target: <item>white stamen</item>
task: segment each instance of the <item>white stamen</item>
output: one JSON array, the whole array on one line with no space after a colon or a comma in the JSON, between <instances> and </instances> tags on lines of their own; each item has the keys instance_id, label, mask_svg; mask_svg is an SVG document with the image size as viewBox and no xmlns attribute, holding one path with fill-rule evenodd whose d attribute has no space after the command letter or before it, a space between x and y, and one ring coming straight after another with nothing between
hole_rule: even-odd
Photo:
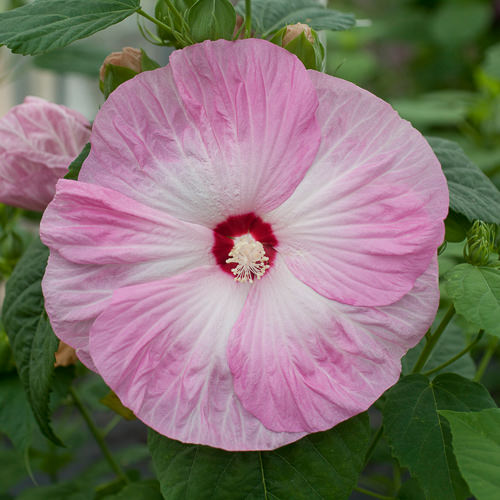
<instances>
[{"instance_id":1,"label":"white stamen","mask_svg":"<svg viewBox=\"0 0 500 500\"><path fill-rule=\"evenodd\" d=\"M225 263L235 263L238 265L231 270L235 277L235 281L240 282L248 282L253 283L254 276L259 280L270 266L266 263L270 260L265 254L264 248L262 244L254 239L250 234L234 238L234 245Z\"/></svg>"}]
</instances>

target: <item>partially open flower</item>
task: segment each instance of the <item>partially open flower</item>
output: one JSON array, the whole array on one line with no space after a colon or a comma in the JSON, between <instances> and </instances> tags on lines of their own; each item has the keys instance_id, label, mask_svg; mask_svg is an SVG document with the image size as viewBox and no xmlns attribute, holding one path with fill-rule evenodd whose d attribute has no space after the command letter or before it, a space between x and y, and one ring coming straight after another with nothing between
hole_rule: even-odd
<instances>
[{"instance_id":1,"label":"partially open flower","mask_svg":"<svg viewBox=\"0 0 500 500\"><path fill-rule=\"evenodd\" d=\"M80 360L99 373L133 414L159 432L174 439L234 450L271 449L328 428L368 408L400 376L400 357L420 340L434 318L439 298L436 250L443 238L449 191L438 161L424 137L382 100L348 82L306 68L293 54L264 40L248 39L239 41L208 41L172 53L169 66L140 74L114 91L97 114L91 137L92 148L76 182L62 179L41 223L42 239L51 251L43 286L47 310L56 335L77 349Z\"/></svg>"},{"instance_id":2,"label":"partially open flower","mask_svg":"<svg viewBox=\"0 0 500 500\"><path fill-rule=\"evenodd\" d=\"M100 80L104 82L106 66L110 64L123 67L128 68L139 74L142 70L142 54L140 50L132 47L124 47L122 51L110 53L105 59L100 69Z\"/></svg>"},{"instance_id":3,"label":"partially open flower","mask_svg":"<svg viewBox=\"0 0 500 500\"><path fill-rule=\"evenodd\" d=\"M295 23L297 24L287 26L285 33L282 40L282 46L284 47L303 33L307 39L310 43L314 43L314 39L311 28L307 24L299 23Z\"/></svg>"},{"instance_id":4,"label":"partially open flower","mask_svg":"<svg viewBox=\"0 0 500 500\"><path fill-rule=\"evenodd\" d=\"M27 97L23 104L13 107L0 121L0 202L31 210L44 210L54 194L56 181L66 174L68 166L88 141L90 134L90 123L83 115L64 106L51 103L36 97Z\"/></svg>"}]
</instances>

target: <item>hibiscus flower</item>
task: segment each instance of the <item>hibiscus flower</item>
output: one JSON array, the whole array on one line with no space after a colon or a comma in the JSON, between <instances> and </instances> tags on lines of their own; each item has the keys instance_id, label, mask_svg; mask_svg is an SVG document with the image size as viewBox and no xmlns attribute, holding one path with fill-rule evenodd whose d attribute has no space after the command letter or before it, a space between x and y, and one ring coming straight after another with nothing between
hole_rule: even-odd
<instances>
[{"instance_id":1,"label":"hibiscus flower","mask_svg":"<svg viewBox=\"0 0 500 500\"><path fill-rule=\"evenodd\" d=\"M0 202L31 210L43 211L54 195L56 182L67 173L68 166L88 141L90 134L90 123L83 115L66 107L48 102L43 99L35 97L27 97L23 104L13 107L0 121Z\"/></svg>"},{"instance_id":2,"label":"hibiscus flower","mask_svg":"<svg viewBox=\"0 0 500 500\"><path fill-rule=\"evenodd\" d=\"M400 357L420 340L434 318L439 299L436 256L448 205L447 186L439 164L427 142L385 102L348 82L304 68L296 57L267 41L252 39L233 42L209 41L174 52L167 67L139 75L116 89L97 114L91 137L91 151L82 168L78 182L61 180L42 221L42 239L51 251L43 286L49 317L57 335L74 348L85 365L99 373L124 403L145 423L167 437L232 450L273 449L313 432L325 430L369 407L400 376Z\"/></svg>"}]
</instances>

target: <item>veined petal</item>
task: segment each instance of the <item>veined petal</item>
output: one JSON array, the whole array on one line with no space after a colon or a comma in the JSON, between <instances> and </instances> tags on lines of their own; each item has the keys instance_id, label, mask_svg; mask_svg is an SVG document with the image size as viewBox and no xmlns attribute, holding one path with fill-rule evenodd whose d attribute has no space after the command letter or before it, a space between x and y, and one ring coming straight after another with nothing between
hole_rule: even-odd
<instances>
[{"instance_id":1,"label":"veined petal","mask_svg":"<svg viewBox=\"0 0 500 500\"><path fill-rule=\"evenodd\" d=\"M278 256L273 267L250 292L242 312L231 334L228 349L229 366L234 377L234 388L243 406L268 428L277 432L313 432L327 429L368 408L383 392L397 381L401 370L400 359L405 352L419 341L433 320L439 301L436 257L425 273L417 279L414 289L395 304L378 308L354 307L332 301L318 294L293 275Z\"/></svg>"},{"instance_id":2,"label":"veined petal","mask_svg":"<svg viewBox=\"0 0 500 500\"><path fill-rule=\"evenodd\" d=\"M121 287L166 278L186 270L213 263L214 259L210 249L213 244L213 232L205 227L177 220L110 189L77 181L60 180L57 186L57 194L44 213L41 225L41 239L52 250L43 281L45 304L51 323L58 337L77 350L78 357L91 369L95 369L88 355L88 337L90 328L98 315L102 313L114 290Z\"/></svg>"},{"instance_id":3,"label":"veined petal","mask_svg":"<svg viewBox=\"0 0 500 500\"><path fill-rule=\"evenodd\" d=\"M234 393L232 379L227 362L226 351L229 334L242 308L250 285L239 284L213 265L187 272L169 279L120 289L115 292L111 302L95 322L90 335L91 354L100 374L124 404L149 426L166 436L186 442L199 443L231 450L271 449L300 438L302 434L271 432L243 408Z\"/></svg>"},{"instance_id":4,"label":"veined petal","mask_svg":"<svg viewBox=\"0 0 500 500\"><path fill-rule=\"evenodd\" d=\"M83 264L118 264L126 262L134 263L163 260L173 272L182 272L184 268L196 267L212 263L211 248L213 244L213 232L203 226L183 222L127 197L116 191L92 184L66 180L58 181L56 195L44 214L41 226L41 239L49 248L57 250L61 256L72 262Z\"/></svg>"},{"instance_id":5,"label":"veined petal","mask_svg":"<svg viewBox=\"0 0 500 500\"><path fill-rule=\"evenodd\" d=\"M315 117L317 98L314 87L305 69L298 59L283 49L263 40L250 39L233 42L222 40L201 43L174 52L167 67L140 74L114 91L99 111L93 126L91 151L81 170L80 180L111 188L152 207L163 210L180 219L213 227L229 216L252 212L261 213L274 209L290 196L312 163L319 145L320 133Z\"/></svg>"},{"instance_id":6,"label":"veined petal","mask_svg":"<svg viewBox=\"0 0 500 500\"><path fill-rule=\"evenodd\" d=\"M348 82L310 70L309 75L316 86L320 102L317 115L323 137L320 149L313 165L293 195L279 207L264 218L271 224L279 242L277 249L295 275L324 296L350 305L371 306L387 305L398 300L413 288L415 281L427 268L444 236L443 220L448 211L448 194L446 182L438 161L425 139L395 112L388 104Z\"/></svg>"}]
</instances>

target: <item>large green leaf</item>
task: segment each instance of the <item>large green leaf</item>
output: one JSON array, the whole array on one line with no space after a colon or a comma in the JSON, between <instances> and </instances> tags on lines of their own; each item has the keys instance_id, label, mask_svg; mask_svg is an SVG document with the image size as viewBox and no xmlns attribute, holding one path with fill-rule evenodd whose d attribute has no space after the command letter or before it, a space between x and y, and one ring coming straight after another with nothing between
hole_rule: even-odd
<instances>
[{"instance_id":1,"label":"large green leaf","mask_svg":"<svg viewBox=\"0 0 500 500\"><path fill-rule=\"evenodd\" d=\"M31 410L21 383L16 373L0 375L0 432L5 433L18 451L23 452L31 445L32 432L35 424Z\"/></svg>"},{"instance_id":2,"label":"large green leaf","mask_svg":"<svg viewBox=\"0 0 500 500\"><path fill-rule=\"evenodd\" d=\"M450 195L450 208L456 212L463 215L471 221L478 219L490 223L500 223L500 192L490 180L465 154L460 146L452 141L438 138L428 137L428 141L441 164L448 183Z\"/></svg>"},{"instance_id":3,"label":"large green leaf","mask_svg":"<svg viewBox=\"0 0 500 500\"><path fill-rule=\"evenodd\" d=\"M427 361L421 371L424 372L434 369L447 361L457 354L465 348L465 335L460 327L453 323L448 326L436 345ZM442 372L454 373L458 374L467 378L472 378L475 373L475 365L469 353L468 353L451 364L444 368ZM426 342L425 337L418 345L408 351L402 360L403 374L410 374ZM436 373L438 375L441 371Z\"/></svg>"},{"instance_id":4,"label":"large green leaf","mask_svg":"<svg viewBox=\"0 0 500 500\"><path fill-rule=\"evenodd\" d=\"M319 4L317 0L252 0L252 25L257 34L266 37L270 35L284 26L294 24L299 22L307 24L315 30L334 30L336 31L350 29L355 23L355 19L353 15L344 13L326 8ZM240 0L236 7L237 12L244 16L245 14L245 4L244 0Z\"/></svg>"},{"instance_id":5,"label":"large green leaf","mask_svg":"<svg viewBox=\"0 0 500 500\"><path fill-rule=\"evenodd\" d=\"M490 500L500 497L500 409L496 408L470 413L447 411L440 412L448 421L451 427L453 448L459 467L473 494L479 500Z\"/></svg>"},{"instance_id":6,"label":"large green leaf","mask_svg":"<svg viewBox=\"0 0 500 500\"><path fill-rule=\"evenodd\" d=\"M2 314L2 319L12 347L19 375L26 391L35 418L43 434L57 444L61 444L59 440L54 434L50 426L50 413L49 406L50 394L54 373L55 352L58 346L59 340L55 337L44 309L44 301L41 288L41 283L48 257L49 251L37 238L30 246L16 266L7 284Z\"/></svg>"},{"instance_id":7,"label":"large green leaf","mask_svg":"<svg viewBox=\"0 0 500 500\"><path fill-rule=\"evenodd\" d=\"M310 435L297 442L273 451L263 452L230 452L199 445L187 445L164 437L150 430L149 445L163 495L166 500L174 500L186 498L228 500L259 499L305 500L320 499L347 499L362 469L370 434L367 414L362 414L336 426L330 431Z\"/></svg>"},{"instance_id":8,"label":"large green leaf","mask_svg":"<svg viewBox=\"0 0 500 500\"><path fill-rule=\"evenodd\" d=\"M450 432L446 422L439 417L438 410L477 411L496 406L488 391L481 385L455 374L443 374L431 381L427 377L420 375L411 375L403 378L393 388L388 391L383 413L384 417L384 430L395 456L403 467L408 467L412 476L417 478L427 497L431 499L465 499L468 494L467 487L462 479L452 452Z\"/></svg>"},{"instance_id":9,"label":"large green leaf","mask_svg":"<svg viewBox=\"0 0 500 500\"><path fill-rule=\"evenodd\" d=\"M446 280L445 284L447 293L453 301L457 312L462 315L470 322L476 325L487 333L500 337L500 269L491 267L479 267L464 263L456 266L445 275Z\"/></svg>"},{"instance_id":10,"label":"large green leaf","mask_svg":"<svg viewBox=\"0 0 500 500\"><path fill-rule=\"evenodd\" d=\"M140 8L139 0L37 0L22 7L0 14L0 44L6 44L13 52L28 55L33 55L64 47L76 40L84 38L121 21L132 14Z\"/></svg>"}]
</instances>

